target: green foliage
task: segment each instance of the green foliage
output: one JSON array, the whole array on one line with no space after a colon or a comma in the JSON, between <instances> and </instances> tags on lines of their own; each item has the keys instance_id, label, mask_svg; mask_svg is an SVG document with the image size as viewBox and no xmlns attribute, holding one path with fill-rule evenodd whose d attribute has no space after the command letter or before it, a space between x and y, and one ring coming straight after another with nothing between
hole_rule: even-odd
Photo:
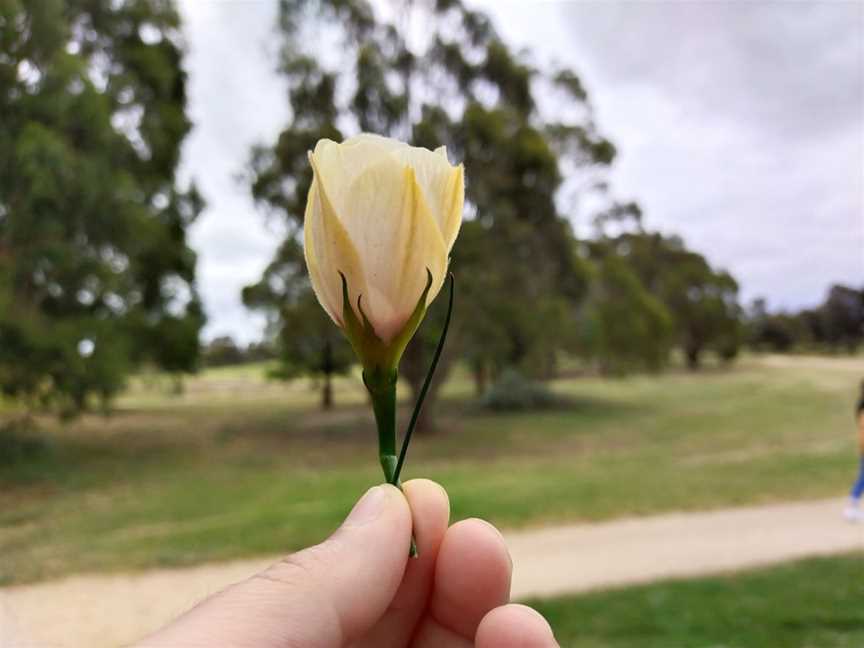
<instances>
[{"instance_id":1,"label":"green foliage","mask_svg":"<svg viewBox=\"0 0 864 648\"><path fill-rule=\"evenodd\" d=\"M669 312L662 302L648 292L622 257L608 255L597 262L596 275L592 283L585 321L585 340L583 346L588 356L596 361L605 372L619 374L635 369L659 370L666 364L672 341L673 321Z\"/></svg>"},{"instance_id":2,"label":"green foliage","mask_svg":"<svg viewBox=\"0 0 864 648\"><path fill-rule=\"evenodd\" d=\"M209 367L229 366L241 364L246 359L243 351L231 336L218 336L212 340L202 348L202 362L204 366Z\"/></svg>"},{"instance_id":3,"label":"green foliage","mask_svg":"<svg viewBox=\"0 0 864 648\"><path fill-rule=\"evenodd\" d=\"M825 343L833 349L843 348L853 353L864 340L864 289L859 291L849 287L840 285L836 285L831 287L825 301L820 310L822 329Z\"/></svg>"},{"instance_id":4,"label":"green foliage","mask_svg":"<svg viewBox=\"0 0 864 648\"><path fill-rule=\"evenodd\" d=\"M864 590L861 579L862 554L858 553L845 556L818 558L780 566L727 575L642 585L531 603L549 620L561 645L597 648L699 648L728 646L738 648L854 648L864 643L864 615L860 603Z\"/></svg>"},{"instance_id":5,"label":"green foliage","mask_svg":"<svg viewBox=\"0 0 864 648\"><path fill-rule=\"evenodd\" d=\"M190 126L185 114L185 74L180 65L179 17L170 2L155 1L118 3L109 0L20 2L8 0L0 5L0 177L0 387L4 394L71 415L87 406L92 395L105 402L119 390L130 367L146 360L174 372L194 369L198 353L197 337L204 318L195 289L195 256L186 243L186 230L203 206L196 189L179 190L174 182L181 144Z\"/></svg>"},{"instance_id":6,"label":"green foliage","mask_svg":"<svg viewBox=\"0 0 864 648\"><path fill-rule=\"evenodd\" d=\"M822 304L815 308L803 309L797 312L769 312L765 299L755 299L746 316L746 339L751 348L760 351L768 350L780 352L813 349L825 351L855 353L864 340L864 286L860 289L842 285L833 285L829 290Z\"/></svg>"},{"instance_id":7,"label":"green foliage","mask_svg":"<svg viewBox=\"0 0 864 648\"><path fill-rule=\"evenodd\" d=\"M32 465L44 460L51 450L51 444L47 439L41 436L34 435L32 422L27 420L14 420L0 425L0 469L6 471L13 470L19 466Z\"/></svg>"},{"instance_id":8,"label":"green foliage","mask_svg":"<svg viewBox=\"0 0 864 648\"><path fill-rule=\"evenodd\" d=\"M527 378L521 373L513 368L504 371L483 398L481 402L485 408L495 411L528 411L549 408L562 404L563 400L544 384Z\"/></svg>"},{"instance_id":9,"label":"green foliage","mask_svg":"<svg viewBox=\"0 0 864 648\"><path fill-rule=\"evenodd\" d=\"M252 343L244 347L239 346L231 336L226 335L214 338L202 348L202 364L207 367L227 367L269 360L276 358L276 350L273 345L267 342Z\"/></svg>"},{"instance_id":10,"label":"green foliage","mask_svg":"<svg viewBox=\"0 0 864 648\"><path fill-rule=\"evenodd\" d=\"M699 367L702 352L707 348L715 348L727 356L737 345L740 311L737 301L738 284L727 272L714 272L701 254L681 251L671 263L661 294L675 317L680 338L689 366L694 369Z\"/></svg>"},{"instance_id":11,"label":"green foliage","mask_svg":"<svg viewBox=\"0 0 864 648\"><path fill-rule=\"evenodd\" d=\"M797 316L785 313L769 313L765 299L755 299L746 315L745 330L746 339L751 349L759 351L787 352L808 338L808 328L805 323L803 314Z\"/></svg>"},{"instance_id":12,"label":"green foliage","mask_svg":"<svg viewBox=\"0 0 864 648\"><path fill-rule=\"evenodd\" d=\"M610 222L634 221L635 231L627 231L611 237L604 235L589 244L589 254L596 259L618 258L622 260L646 290L665 307L671 317L675 343L683 350L689 367L694 369L699 368L704 351L711 350L725 360L732 360L737 354L742 335L741 324L742 315L738 300L738 284L728 272L713 269L702 255L687 248L679 237L666 237L659 233L645 231L641 225L641 212L634 205L624 205L600 215L597 222L601 228ZM636 287L631 282L631 293Z\"/></svg>"}]
</instances>

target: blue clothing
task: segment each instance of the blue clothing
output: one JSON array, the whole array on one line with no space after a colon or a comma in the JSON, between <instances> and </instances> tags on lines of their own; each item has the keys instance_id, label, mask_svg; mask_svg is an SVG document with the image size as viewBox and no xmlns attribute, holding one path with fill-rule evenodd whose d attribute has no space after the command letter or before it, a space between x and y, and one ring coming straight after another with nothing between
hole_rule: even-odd
<instances>
[{"instance_id":1,"label":"blue clothing","mask_svg":"<svg viewBox=\"0 0 864 648\"><path fill-rule=\"evenodd\" d=\"M851 497L856 500L861 498L864 493L864 455L862 455L860 460L859 475L851 491Z\"/></svg>"}]
</instances>

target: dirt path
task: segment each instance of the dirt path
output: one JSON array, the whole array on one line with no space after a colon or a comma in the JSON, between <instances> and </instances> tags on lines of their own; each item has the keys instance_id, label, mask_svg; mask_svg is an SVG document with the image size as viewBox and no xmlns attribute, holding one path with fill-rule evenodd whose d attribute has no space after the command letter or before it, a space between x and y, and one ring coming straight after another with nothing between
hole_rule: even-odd
<instances>
[{"instance_id":1,"label":"dirt path","mask_svg":"<svg viewBox=\"0 0 864 648\"><path fill-rule=\"evenodd\" d=\"M623 584L726 571L818 555L864 550L864 524L852 525L840 519L841 500L825 500L809 502L668 515L505 533L515 563L513 597L546 596ZM94 648L123 646L177 615L203 597L266 566L273 558L131 574L76 576L59 581L0 590L0 648L38 648L57 647ZM32 641L8 641L15 625L21 638L25 627Z\"/></svg>"}]
</instances>

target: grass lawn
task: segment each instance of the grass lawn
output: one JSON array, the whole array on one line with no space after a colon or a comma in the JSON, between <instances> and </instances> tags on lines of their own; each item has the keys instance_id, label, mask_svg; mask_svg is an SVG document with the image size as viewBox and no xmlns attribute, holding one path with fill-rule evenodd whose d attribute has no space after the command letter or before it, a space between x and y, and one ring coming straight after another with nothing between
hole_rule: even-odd
<instances>
[{"instance_id":1,"label":"grass lawn","mask_svg":"<svg viewBox=\"0 0 864 648\"><path fill-rule=\"evenodd\" d=\"M842 557L807 560L778 567L720 577L667 582L545 601L532 602L550 621L562 646L585 648L861 648L864 640L864 553Z\"/></svg>"},{"instance_id":2,"label":"grass lawn","mask_svg":"<svg viewBox=\"0 0 864 648\"><path fill-rule=\"evenodd\" d=\"M307 383L277 384L263 379L264 365L213 371L188 381L185 395L171 397L155 379L139 378L111 417L88 416L67 426L44 420L34 446L14 461L0 461L0 584L45 579L72 572L186 564L288 550L317 540L334 528L362 490L380 480L373 423L358 378L340 379L335 411L317 412L317 394ZM406 477L427 476L442 482L451 494L454 518L478 515L508 527L837 495L848 487L856 460L851 408L864 365L860 359L747 358L729 371L712 370L696 375L679 372L617 380L590 378L557 380L555 390L573 399L569 408L538 413L497 415L478 410L472 403L468 378L457 374L446 388L440 416L442 432L430 438L417 437L406 466Z\"/></svg>"}]
</instances>

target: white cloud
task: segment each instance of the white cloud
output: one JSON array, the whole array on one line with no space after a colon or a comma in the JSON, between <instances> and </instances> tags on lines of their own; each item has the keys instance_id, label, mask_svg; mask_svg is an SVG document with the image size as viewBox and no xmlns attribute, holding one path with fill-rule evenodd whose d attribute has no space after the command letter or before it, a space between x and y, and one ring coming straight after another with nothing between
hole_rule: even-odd
<instances>
[{"instance_id":1,"label":"white cloud","mask_svg":"<svg viewBox=\"0 0 864 648\"><path fill-rule=\"evenodd\" d=\"M244 286L257 280L272 257L281 235L266 224L262 213L255 208L247 186L238 180L254 143L273 141L286 122L288 113L285 87L276 72L276 2L219 2L204 0L183 0L180 4L188 50L185 63L189 76L188 90L191 116L194 128L185 145L181 173L184 178L195 178L207 202L207 207L191 231L191 243L199 254L199 282L209 320L204 334L209 338L228 332L245 342L259 338L263 325L263 318L249 313L241 303L240 292Z\"/></svg>"},{"instance_id":2,"label":"white cloud","mask_svg":"<svg viewBox=\"0 0 864 648\"><path fill-rule=\"evenodd\" d=\"M739 277L745 298L766 294L775 305L796 306L817 302L831 281L864 282L864 3L575 2L569 3L523 3L486 0L477 4L492 12L504 37L532 48L544 59L553 58L572 65L584 77L601 129L617 144L620 154L611 177L617 193L642 203L649 226L681 233L690 244Z\"/></svg>"}]
</instances>

